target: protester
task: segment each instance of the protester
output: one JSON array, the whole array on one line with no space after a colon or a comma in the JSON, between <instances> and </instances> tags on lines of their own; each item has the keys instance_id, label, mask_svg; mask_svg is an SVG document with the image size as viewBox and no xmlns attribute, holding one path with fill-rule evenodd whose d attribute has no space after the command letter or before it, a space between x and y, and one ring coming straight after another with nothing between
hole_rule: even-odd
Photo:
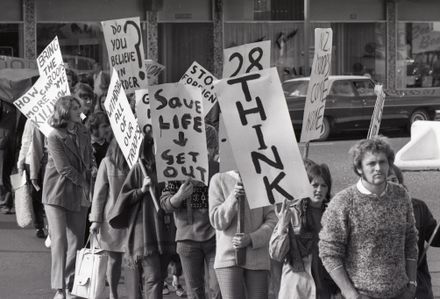
<instances>
[{"instance_id":1,"label":"protester","mask_svg":"<svg viewBox=\"0 0 440 299\"><path fill-rule=\"evenodd\" d=\"M66 68L66 73L69 89L72 95L74 91L74 86L76 85L78 81L78 77L76 73L72 69Z\"/></svg>"},{"instance_id":2,"label":"protester","mask_svg":"<svg viewBox=\"0 0 440 299\"><path fill-rule=\"evenodd\" d=\"M270 268L270 259L268 249L269 240L277 220L273 207L269 206L262 208L250 209L238 171L230 171L214 175L210 182L209 193L209 206L210 222L216 230L217 248L214 267L217 275L223 299L255 299L268 297L268 276ZM237 233L238 200L244 200L244 233ZM245 263L238 266L235 259L235 250L245 248Z\"/></svg>"},{"instance_id":3,"label":"protester","mask_svg":"<svg viewBox=\"0 0 440 299\"><path fill-rule=\"evenodd\" d=\"M418 199L412 198L416 227L418 232L418 250L419 254L418 258L417 277L417 286L415 299L432 299L434 298L432 289L431 278L428 266L426 255L422 255L424 251L425 243L429 241L437 225L437 221L433 217L431 212L425 202ZM401 170L396 166L394 164L389 173L388 178L389 181L400 184L406 188L404 184L404 180ZM440 247L440 233L438 230L430 245L436 247Z\"/></svg>"},{"instance_id":4,"label":"protester","mask_svg":"<svg viewBox=\"0 0 440 299\"><path fill-rule=\"evenodd\" d=\"M139 283L141 275L140 268L144 271L144 298L153 299L162 298L163 285L167 274L167 266L170 260L170 255L175 254L174 232L169 220L162 209L156 210L153 200L161 195L161 187L157 182L156 170L154 156L154 145L151 137L146 134L141 150L141 158L133 167L128 174L115 204L109 215L110 225L115 228L127 228L128 237L125 246L129 262L129 270L126 279L126 283L129 299L137 299L141 287ZM145 167L148 176L144 176L140 163ZM156 198L151 196L150 189Z\"/></svg>"},{"instance_id":5,"label":"protester","mask_svg":"<svg viewBox=\"0 0 440 299\"><path fill-rule=\"evenodd\" d=\"M360 178L358 182L335 195L330 202L322 218L322 229L320 233L319 254L326 269L341 290L345 298L397 298L401 299L414 298L416 289L417 235L411 202L408 193L399 185L387 183L387 174L394 161L394 153L387 141L382 136L366 140L361 140L350 149L353 161L353 167L355 172Z\"/></svg>"},{"instance_id":6,"label":"protester","mask_svg":"<svg viewBox=\"0 0 440 299\"><path fill-rule=\"evenodd\" d=\"M112 132L107 114L101 111L95 111L90 117L88 123L91 134L91 139L94 157L98 168L102 160L105 156L110 142L107 140L112 139L108 136L112 134Z\"/></svg>"},{"instance_id":7,"label":"protester","mask_svg":"<svg viewBox=\"0 0 440 299\"><path fill-rule=\"evenodd\" d=\"M332 182L330 172L326 164L311 164L307 169L308 177L313 188L313 197L304 199L295 205L286 199L283 203L280 211L278 223L272 234L269 247L269 251L272 258L280 262L284 262L280 288L278 298L283 299L292 298L313 299L317 298L324 299L330 298L338 292L337 287L325 269L319 256L318 248L319 232L321 229L321 221L322 215L330 199ZM295 220L299 220L297 224Z\"/></svg>"},{"instance_id":8,"label":"protester","mask_svg":"<svg viewBox=\"0 0 440 299\"><path fill-rule=\"evenodd\" d=\"M119 298L117 289L121 273L122 260L126 245L127 233L127 229L115 229L110 226L109 221L109 216L115 204L123 183L129 171L129 169L122 152L114 138L110 145L106 156L102 161L99 168L95 184L91 212L89 219L92 223L90 229L91 233L97 234L100 248L106 250L109 257L107 269L107 279L110 289L110 299L115 299Z\"/></svg>"},{"instance_id":9,"label":"protester","mask_svg":"<svg viewBox=\"0 0 440 299\"><path fill-rule=\"evenodd\" d=\"M41 157L36 157L37 151L32 144L34 134L43 135L34 124L29 120L27 120L24 128L17 166L20 173L25 171L27 180L30 185L30 194L32 198L34 226L36 230L36 236L39 238L46 238L46 234L44 230L44 208L42 202L42 177L40 171L34 172L31 173L31 169L30 165L35 157L37 159L36 163L41 163ZM40 138L44 138L41 135Z\"/></svg>"},{"instance_id":10,"label":"protester","mask_svg":"<svg viewBox=\"0 0 440 299\"><path fill-rule=\"evenodd\" d=\"M57 290L54 299L65 298L73 283L73 277L77 250L82 247L87 214L87 210L90 205L88 198L89 190L89 179L92 163L92 153L90 135L87 130L81 123L80 112L80 102L72 96L63 96L55 103L53 116L50 120L50 125L54 128L47 139L48 147L48 161L44 178L43 191L43 201L49 226L51 241L51 255L52 259L51 276L51 287Z\"/></svg>"},{"instance_id":11,"label":"protester","mask_svg":"<svg viewBox=\"0 0 440 299\"><path fill-rule=\"evenodd\" d=\"M75 84L73 93L76 98L80 101L81 107L81 112L87 117L88 117L93 113L95 105L96 100L95 99L95 95L92 88L88 84L80 82L79 82Z\"/></svg>"},{"instance_id":12,"label":"protester","mask_svg":"<svg viewBox=\"0 0 440 299\"><path fill-rule=\"evenodd\" d=\"M166 185L161 197L161 205L166 212L174 212L174 217L177 230L176 234L177 250L181 260L184 275L186 283L186 287L189 298L205 299L205 273L204 269L205 263L208 267L209 283L209 288L210 298L221 298L220 291L213 267L216 249L215 232L209 221L208 198L208 187L201 183L188 178L185 182L170 182ZM213 159L218 149L218 138L215 130L211 125L206 125L206 135L208 151L209 169L209 178L218 171L218 163Z\"/></svg>"}]
</instances>

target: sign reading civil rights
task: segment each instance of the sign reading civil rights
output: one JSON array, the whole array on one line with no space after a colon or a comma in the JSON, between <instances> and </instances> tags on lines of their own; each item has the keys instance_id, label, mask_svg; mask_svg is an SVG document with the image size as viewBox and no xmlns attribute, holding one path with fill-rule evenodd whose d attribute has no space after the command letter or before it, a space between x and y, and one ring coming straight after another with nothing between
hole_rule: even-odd
<instances>
[{"instance_id":1,"label":"sign reading civil rights","mask_svg":"<svg viewBox=\"0 0 440 299\"><path fill-rule=\"evenodd\" d=\"M271 41L262 41L225 49L224 50L223 78L240 75L265 69L270 68L270 57ZM232 149L225 131L220 128L219 131L219 146L220 170L223 172L236 169L235 162L232 155L230 155Z\"/></svg>"},{"instance_id":2,"label":"sign reading civil rights","mask_svg":"<svg viewBox=\"0 0 440 299\"><path fill-rule=\"evenodd\" d=\"M208 157L203 109L202 101L200 91L198 88L180 83L168 83L166 84L149 86L153 132L156 148L156 159L158 182L164 182L178 180L185 180L189 177L195 180L208 184L209 177L208 170Z\"/></svg>"},{"instance_id":3,"label":"sign reading civil rights","mask_svg":"<svg viewBox=\"0 0 440 299\"><path fill-rule=\"evenodd\" d=\"M224 49L224 55L223 78L231 77L247 73L258 71L270 67L270 54L271 40L261 41L262 42L251 43L235 47Z\"/></svg>"},{"instance_id":4,"label":"sign reading civil rights","mask_svg":"<svg viewBox=\"0 0 440 299\"><path fill-rule=\"evenodd\" d=\"M280 80L276 68L271 68L260 71L222 80L215 84L215 91L217 95L235 160L244 184L249 204L252 209L282 202L285 198L293 200L312 196L312 191L294 133Z\"/></svg>"},{"instance_id":5,"label":"sign reading civil rights","mask_svg":"<svg viewBox=\"0 0 440 299\"><path fill-rule=\"evenodd\" d=\"M310 79L308 87L305 105L301 135L301 142L308 142L308 141L320 138L322 133L326 98L329 92L329 84L328 77L330 72L331 64L332 38L332 28L315 28L315 52L312 67Z\"/></svg>"},{"instance_id":6,"label":"sign reading civil rights","mask_svg":"<svg viewBox=\"0 0 440 299\"><path fill-rule=\"evenodd\" d=\"M109 58L110 67L116 69L124 90L128 93L133 93L136 89L147 88L148 84L144 61L144 49L142 40L142 36L139 17L132 18L111 20L101 22Z\"/></svg>"},{"instance_id":7,"label":"sign reading civil rights","mask_svg":"<svg viewBox=\"0 0 440 299\"><path fill-rule=\"evenodd\" d=\"M377 137L379 132L382 116L383 109L385 100L385 94L383 90L383 86L381 85L376 85L374 90L377 96L377 97L369 129L367 137L367 139L371 139Z\"/></svg>"},{"instance_id":8,"label":"sign reading civil rights","mask_svg":"<svg viewBox=\"0 0 440 299\"><path fill-rule=\"evenodd\" d=\"M162 65L150 59L146 59L145 61L145 65L147 74L148 83L149 85L153 85L155 82L160 73L165 69L165 66Z\"/></svg>"},{"instance_id":9,"label":"sign reading civil rights","mask_svg":"<svg viewBox=\"0 0 440 299\"><path fill-rule=\"evenodd\" d=\"M135 91L136 111L136 112L138 123L143 134L147 134L152 129L151 120L151 113L149 96L148 89L140 89Z\"/></svg>"},{"instance_id":10,"label":"sign reading civil rights","mask_svg":"<svg viewBox=\"0 0 440 299\"><path fill-rule=\"evenodd\" d=\"M213 91L214 86L213 83L218 79L214 76L207 70L195 61L193 63L185 73L180 80L180 82L186 84L200 88L202 96L203 102L204 117L208 113L217 101L217 97Z\"/></svg>"},{"instance_id":11,"label":"sign reading civil rights","mask_svg":"<svg viewBox=\"0 0 440 299\"><path fill-rule=\"evenodd\" d=\"M32 87L21 97L13 103L27 118L31 120L40 131L47 137L53 128L47 122L52 115L55 103L59 98L70 94L67 78L57 37L41 52L37 59L37 65L40 73L40 77Z\"/></svg>"},{"instance_id":12,"label":"sign reading civil rights","mask_svg":"<svg viewBox=\"0 0 440 299\"><path fill-rule=\"evenodd\" d=\"M104 103L104 106L110 121L111 126L115 137L122 152L130 168L135 164L138 158L142 137L141 131L136 119L132 111L123 88L121 80L118 77L117 71L113 68L108 94Z\"/></svg>"}]
</instances>

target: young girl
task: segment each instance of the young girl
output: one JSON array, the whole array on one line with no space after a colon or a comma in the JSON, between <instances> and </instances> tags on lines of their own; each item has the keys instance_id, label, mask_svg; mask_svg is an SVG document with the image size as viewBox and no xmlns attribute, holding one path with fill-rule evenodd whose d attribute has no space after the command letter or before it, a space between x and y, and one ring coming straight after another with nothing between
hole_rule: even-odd
<instances>
[{"instance_id":1,"label":"young girl","mask_svg":"<svg viewBox=\"0 0 440 299\"><path fill-rule=\"evenodd\" d=\"M269 251L272 258L279 261L284 262L282 273L281 282L278 299L292 299L296 298L309 299L326 299L337 293L337 288L323 266L318 253L318 242L319 238L318 234L321 229L320 221L325 208L330 199L331 189L331 179L330 172L326 164L318 165L314 163L309 163L306 168L309 179L313 188L313 197L305 199L297 205L292 205L286 200L282 205L277 226L274 230L270 242ZM293 208L298 211L292 212Z\"/></svg>"}]
</instances>

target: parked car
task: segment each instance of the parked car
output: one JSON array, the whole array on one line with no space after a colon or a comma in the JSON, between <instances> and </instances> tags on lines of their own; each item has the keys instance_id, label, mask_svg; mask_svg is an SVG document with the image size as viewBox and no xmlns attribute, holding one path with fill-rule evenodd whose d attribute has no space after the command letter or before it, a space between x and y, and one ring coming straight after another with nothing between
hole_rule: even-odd
<instances>
[{"instance_id":1,"label":"parked car","mask_svg":"<svg viewBox=\"0 0 440 299\"><path fill-rule=\"evenodd\" d=\"M330 90L326 100L321 140L327 139L330 134L344 131L363 130L368 131L377 96L374 92L375 82L366 76L329 76ZM402 94L392 96L386 93L381 125L381 130L390 129L403 129L408 130L413 122L417 120L434 120L436 115L436 110L440 110L440 97L432 96L411 96ZM283 82L283 88L287 102L289 111L293 126L298 136L301 129L303 118L305 102L310 77L304 77L287 80Z\"/></svg>"}]
</instances>

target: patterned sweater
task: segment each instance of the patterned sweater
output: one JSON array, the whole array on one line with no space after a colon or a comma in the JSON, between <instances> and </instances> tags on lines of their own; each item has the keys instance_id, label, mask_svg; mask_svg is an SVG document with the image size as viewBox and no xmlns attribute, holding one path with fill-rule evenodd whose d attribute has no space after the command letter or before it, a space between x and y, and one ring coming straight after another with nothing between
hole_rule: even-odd
<instances>
[{"instance_id":1,"label":"patterned sweater","mask_svg":"<svg viewBox=\"0 0 440 299\"><path fill-rule=\"evenodd\" d=\"M323 228L320 233L319 249L321 258L325 267L329 273L337 268L344 267L355 288L361 293L378 298L387 298L397 296L401 290L408 282L408 278L406 274L406 260L417 260L417 234L411 201L406 191L401 187L390 182L381 196L361 193L358 187L354 185L338 193L331 201L322 218L322 224Z\"/></svg>"}]
</instances>

